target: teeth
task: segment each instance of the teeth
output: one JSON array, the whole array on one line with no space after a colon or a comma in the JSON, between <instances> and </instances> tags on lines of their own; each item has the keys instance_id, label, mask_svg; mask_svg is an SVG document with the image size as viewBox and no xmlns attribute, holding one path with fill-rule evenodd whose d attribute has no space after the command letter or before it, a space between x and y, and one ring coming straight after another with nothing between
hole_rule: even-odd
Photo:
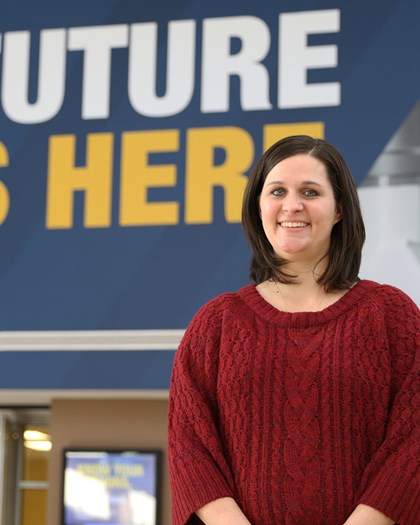
<instances>
[{"instance_id":1,"label":"teeth","mask_svg":"<svg viewBox=\"0 0 420 525\"><path fill-rule=\"evenodd\" d=\"M282 227L290 228L294 228L303 227L307 226L307 223L303 222L282 222L280 223Z\"/></svg>"}]
</instances>

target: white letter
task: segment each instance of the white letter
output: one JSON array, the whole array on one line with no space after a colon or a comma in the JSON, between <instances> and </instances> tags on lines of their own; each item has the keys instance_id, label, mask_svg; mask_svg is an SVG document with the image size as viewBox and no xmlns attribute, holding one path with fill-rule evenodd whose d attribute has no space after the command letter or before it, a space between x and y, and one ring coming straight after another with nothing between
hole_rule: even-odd
<instances>
[{"instance_id":1,"label":"white letter","mask_svg":"<svg viewBox=\"0 0 420 525\"><path fill-rule=\"evenodd\" d=\"M338 50L336 45L310 46L306 45L308 34L313 34L338 32L340 28L340 12L337 8L329 10L280 14L279 63L278 98L280 108L291 108L333 106L340 105L340 91L341 87L339 82L311 84L307 83L307 70L321 68L336 67L338 62L337 58Z\"/></svg>"},{"instance_id":2,"label":"white letter","mask_svg":"<svg viewBox=\"0 0 420 525\"><path fill-rule=\"evenodd\" d=\"M225 112L229 111L230 77L236 74L240 79L240 102L243 110L254 110L271 109L269 98L269 78L267 70L260 62L265 58L270 46L270 33L265 23L258 17L244 16L204 20L203 31L202 76L201 90L202 112ZM240 39L241 47L239 52L232 54L230 49L232 38Z\"/></svg>"},{"instance_id":3,"label":"white letter","mask_svg":"<svg viewBox=\"0 0 420 525\"><path fill-rule=\"evenodd\" d=\"M168 24L166 80L166 90L163 96L156 96L157 60L157 23L132 24L131 28L128 91L130 103L137 112L147 117L164 117L174 115L186 108L192 98L194 85L195 37L195 21L191 20L172 21Z\"/></svg>"},{"instance_id":4,"label":"white letter","mask_svg":"<svg viewBox=\"0 0 420 525\"><path fill-rule=\"evenodd\" d=\"M37 100L33 103L28 101L29 81L29 63L30 33L27 31L9 32L4 35L4 50L2 88L2 103L5 114L12 120L21 124L34 124L51 120L59 111L63 102L65 87L65 68L66 60L65 29L47 29L41 31L40 40Z\"/></svg>"},{"instance_id":5,"label":"white letter","mask_svg":"<svg viewBox=\"0 0 420 525\"><path fill-rule=\"evenodd\" d=\"M69 28L69 38L68 49L75 51L84 50L83 86L82 113L82 119L100 119L109 117L110 91L111 49L127 47L128 43L128 25L112 25L108 26Z\"/></svg>"}]
</instances>

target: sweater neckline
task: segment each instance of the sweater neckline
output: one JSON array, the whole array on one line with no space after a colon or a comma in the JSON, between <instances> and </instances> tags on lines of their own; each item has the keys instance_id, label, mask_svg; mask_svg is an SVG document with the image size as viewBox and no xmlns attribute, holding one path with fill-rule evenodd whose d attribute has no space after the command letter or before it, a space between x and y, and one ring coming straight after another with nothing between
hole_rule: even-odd
<instances>
[{"instance_id":1,"label":"sweater neckline","mask_svg":"<svg viewBox=\"0 0 420 525\"><path fill-rule=\"evenodd\" d=\"M240 297L257 315L274 324L281 324L282 326L299 327L312 326L325 323L340 316L354 306L358 304L362 296L371 288L378 285L374 282L366 280L359 280L349 291L331 305L320 311L314 312L290 312L280 311L264 299L256 289L256 285L252 284L246 286L237 291Z\"/></svg>"}]
</instances>

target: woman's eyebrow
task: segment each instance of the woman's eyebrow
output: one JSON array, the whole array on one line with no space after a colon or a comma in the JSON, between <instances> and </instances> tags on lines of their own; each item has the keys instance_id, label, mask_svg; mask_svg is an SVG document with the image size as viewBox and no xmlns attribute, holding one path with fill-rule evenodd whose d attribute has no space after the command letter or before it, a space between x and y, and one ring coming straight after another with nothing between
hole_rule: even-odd
<instances>
[{"instance_id":1,"label":"woman's eyebrow","mask_svg":"<svg viewBox=\"0 0 420 525\"><path fill-rule=\"evenodd\" d=\"M305 181L304 182L303 180L302 185L315 185L321 187L322 187L322 184L319 183L315 181L309 180Z\"/></svg>"},{"instance_id":2,"label":"woman's eyebrow","mask_svg":"<svg viewBox=\"0 0 420 525\"><path fill-rule=\"evenodd\" d=\"M299 184L304 185L313 185L321 187L323 185L315 181L309 180L305 181L303 181ZM280 181L272 181L268 183L267 182L267 186L277 185L281 185L285 184L284 182Z\"/></svg>"}]
</instances>

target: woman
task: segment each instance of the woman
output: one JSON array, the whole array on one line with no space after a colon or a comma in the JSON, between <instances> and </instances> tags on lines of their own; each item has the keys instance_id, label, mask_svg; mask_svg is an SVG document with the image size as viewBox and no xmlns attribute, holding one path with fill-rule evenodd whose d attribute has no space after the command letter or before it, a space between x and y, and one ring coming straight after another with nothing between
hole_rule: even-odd
<instances>
[{"instance_id":1,"label":"woman","mask_svg":"<svg viewBox=\"0 0 420 525\"><path fill-rule=\"evenodd\" d=\"M356 188L345 162L337 150L325 141L296 135L277 142L261 157L249 179L243 203L243 226L252 250L251 275L252 284L214 299L201 308L189 326L176 355L171 385L169 415L169 462L173 501L173 524L242 525L389 525L418 525L420 513L417 467L419 432L414 423L414 413L418 403L418 361L414 355L419 346L420 318L416 305L399 289L358 279L364 230Z\"/></svg>"}]
</instances>

